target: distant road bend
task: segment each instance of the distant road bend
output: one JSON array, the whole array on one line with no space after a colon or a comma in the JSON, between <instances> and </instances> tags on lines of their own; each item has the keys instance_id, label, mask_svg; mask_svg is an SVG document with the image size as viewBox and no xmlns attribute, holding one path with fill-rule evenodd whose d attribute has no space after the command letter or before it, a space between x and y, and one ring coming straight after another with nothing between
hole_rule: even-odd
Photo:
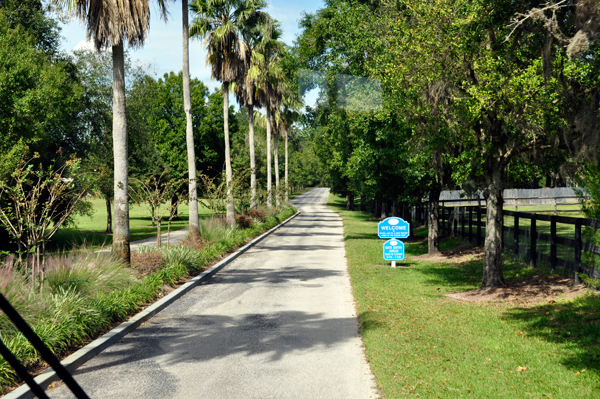
<instances>
[{"instance_id":1,"label":"distant road bend","mask_svg":"<svg viewBox=\"0 0 600 399\"><path fill-rule=\"evenodd\" d=\"M369 367L365 360L358 326L345 257L342 222L338 215L325 207L330 189L316 188L298 197L293 202L303 213L227 266L208 282L196 288L159 313L145 324L79 368L74 376L91 398L317 398L377 398ZM47 391L52 398L72 398L70 391L63 385Z\"/></svg>"}]
</instances>

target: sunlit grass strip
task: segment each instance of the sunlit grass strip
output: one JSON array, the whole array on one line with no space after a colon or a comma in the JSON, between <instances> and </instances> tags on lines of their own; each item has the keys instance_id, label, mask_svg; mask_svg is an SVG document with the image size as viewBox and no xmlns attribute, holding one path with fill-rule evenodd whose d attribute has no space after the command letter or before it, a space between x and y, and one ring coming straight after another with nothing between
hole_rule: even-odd
<instances>
[{"instance_id":1,"label":"sunlit grass strip","mask_svg":"<svg viewBox=\"0 0 600 399\"><path fill-rule=\"evenodd\" d=\"M409 259L398 264L411 267L392 269L382 258L382 241L376 237L377 220L359 212L349 212L344 209L345 201L338 197L330 196L329 205L343 217L346 242L346 252L366 353L379 387L386 398L416 397L435 398L600 398L600 299L596 296L585 296L573 301L559 301L555 304L526 308L513 307L503 303L489 304L463 303L446 298L443 293L478 288L481 282L482 261L473 261L461 264L437 264ZM426 253L426 242L415 243L407 242L407 256ZM523 266L506 264L507 274L514 274L514 268ZM442 247L446 248L458 242L445 240ZM416 231L417 235L425 236L425 229Z\"/></svg>"},{"instance_id":2,"label":"sunlit grass strip","mask_svg":"<svg viewBox=\"0 0 600 399\"><path fill-rule=\"evenodd\" d=\"M297 211L293 208L287 208L277 215L271 215L264 222L243 230L233 229L226 235L198 250L181 245L175 245L161 249L164 261L164 267L123 288L112 291L100 290L78 290L74 287L63 287L57 283L59 287L53 295L33 295L32 298L39 302L28 306L22 303L21 310L36 308L29 318L34 330L52 351L58 354L63 354L86 341L107 331L116 323L139 311L140 307L156 299L159 295L164 285L171 285L189 276L205 269L208 263L282 222ZM0 330L0 336L9 349L25 364L30 366L40 362L39 356L22 334L14 330ZM0 356L0 394L5 393L7 388L18 381L12 369L4 359ZM0 322L4 318L0 314ZM95 293L90 297L89 292Z\"/></svg>"}]
</instances>

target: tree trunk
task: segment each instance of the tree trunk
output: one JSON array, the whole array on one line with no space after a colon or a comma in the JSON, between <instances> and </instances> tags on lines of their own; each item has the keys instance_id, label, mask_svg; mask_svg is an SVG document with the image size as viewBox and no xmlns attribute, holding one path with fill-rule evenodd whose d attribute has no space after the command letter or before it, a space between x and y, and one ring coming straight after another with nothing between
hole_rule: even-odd
<instances>
[{"instance_id":1,"label":"tree trunk","mask_svg":"<svg viewBox=\"0 0 600 399\"><path fill-rule=\"evenodd\" d=\"M257 195L256 180L255 149L254 132L254 121L253 106L248 105L247 108L248 112L249 124L249 146L250 158L251 180L251 195L250 208L253 209L257 207L256 198Z\"/></svg>"},{"instance_id":2,"label":"tree trunk","mask_svg":"<svg viewBox=\"0 0 600 399\"><path fill-rule=\"evenodd\" d=\"M178 213L178 208L179 198L177 193L175 193L171 199L171 207L170 211L169 220L176 220L179 218Z\"/></svg>"},{"instance_id":3,"label":"tree trunk","mask_svg":"<svg viewBox=\"0 0 600 399\"><path fill-rule=\"evenodd\" d=\"M381 203L381 210L380 219L383 220L386 218L387 218L387 202L386 200L382 200Z\"/></svg>"},{"instance_id":4,"label":"tree trunk","mask_svg":"<svg viewBox=\"0 0 600 399\"><path fill-rule=\"evenodd\" d=\"M493 288L505 286L502 267L503 235L503 200L502 169L499 162L492 167L488 173L487 180L488 185L485 194L487 194L486 201L486 221L485 244L485 254L483 280L481 288Z\"/></svg>"},{"instance_id":5,"label":"tree trunk","mask_svg":"<svg viewBox=\"0 0 600 399\"><path fill-rule=\"evenodd\" d=\"M183 86L184 110L186 117L186 136L188 163L189 221L189 236L194 240L200 237L197 192L195 153L193 129L190 87L189 60L189 49L188 0L182 0L182 26L183 48Z\"/></svg>"},{"instance_id":6,"label":"tree trunk","mask_svg":"<svg viewBox=\"0 0 600 399\"><path fill-rule=\"evenodd\" d=\"M354 211L354 195L352 192L348 191L346 195L346 208L347 210Z\"/></svg>"},{"instance_id":7,"label":"tree trunk","mask_svg":"<svg viewBox=\"0 0 600 399\"><path fill-rule=\"evenodd\" d=\"M157 247L160 248L161 246L161 219L158 219L157 222Z\"/></svg>"},{"instance_id":8,"label":"tree trunk","mask_svg":"<svg viewBox=\"0 0 600 399\"><path fill-rule=\"evenodd\" d=\"M398 217L398 204L397 200L393 200L392 205L392 216Z\"/></svg>"},{"instance_id":9,"label":"tree trunk","mask_svg":"<svg viewBox=\"0 0 600 399\"><path fill-rule=\"evenodd\" d=\"M275 134L273 138L273 152L274 150L273 156L274 160L275 178L275 191L276 207L280 207L280 184L279 173L278 150L278 134Z\"/></svg>"},{"instance_id":10,"label":"tree trunk","mask_svg":"<svg viewBox=\"0 0 600 399\"><path fill-rule=\"evenodd\" d=\"M286 128L285 135L285 203L289 202L289 197L288 178L288 132Z\"/></svg>"},{"instance_id":11,"label":"tree trunk","mask_svg":"<svg viewBox=\"0 0 600 399\"><path fill-rule=\"evenodd\" d=\"M271 121L270 109L268 105L266 106L267 130L267 134L266 132L267 138L267 205L269 208L272 207L272 186L271 163L271 124L270 119Z\"/></svg>"},{"instance_id":12,"label":"tree trunk","mask_svg":"<svg viewBox=\"0 0 600 399\"><path fill-rule=\"evenodd\" d=\"M231 226L235 225L235 217L234 202L232 186L232 172L230 150L230 148L228 118L229 104L228 98L229 92L229 82L223 82L224 102L224 125L225 153L227 188L227 196L226 217L227 223Z\"/></svg>"},{"instance_id":13,"label":"tree trunk","mask_svg":"<svg viewBox=\"0 0 600 399\"><path fill-rule=\"evenodd\" d=\"M362 212L366 212L366 198L364 194L361 195L360 209Z\"/></svg>"},{"instance_id":14,"label":"tree trunk","mask_svg":"<svg viewBox=\"0 0 600 399\"><path fill-rule=\"evenodd\" d=\"M112 234L112 219L111 202L110 197L109 195L105 195L105 201L107 212L107 224L106 231L104 231L108 234Z\"/></svg>"},{"instance_id":15,"label":"tree trunk","mask_svg":"<svg viewBox=\"0 0 600 399\"><path fill-rule=\"evenodd\" d=\"M128 174L128 138L126 114L125 82L124 77L124 45L122 40L118 45L113 45L112 49L113 59L113 142L114 164L114 217L113 252L126 263L130 264L130 246L129 213Z\"/></svg>"},{"instance_id":16,"label":"tree trunk","mask_svg":"<svg viewBox=\"0 0 600 399\"><path fill-rule=\"evenodd\" d=\"M440 189L432 189L429 194L428 227L428 254L434 254L440 252L439 221L439 201Z\"/></svg>"}]
</instances>

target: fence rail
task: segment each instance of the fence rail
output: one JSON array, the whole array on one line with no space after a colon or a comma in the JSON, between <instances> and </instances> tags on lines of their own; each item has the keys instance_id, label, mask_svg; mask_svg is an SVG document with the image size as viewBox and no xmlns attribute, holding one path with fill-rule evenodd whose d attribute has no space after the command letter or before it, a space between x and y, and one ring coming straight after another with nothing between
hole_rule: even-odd
<instances>
[{"instance_id":1,"label":"fence rail","mask_svg":"<svg viewBox=\"0 0 600 399\"><path fill-rule=\"evenodd\" d=\"M561 267L563 273L570 276L583 272L592 277L600 278L600 271L595 268L595 258L600 257L600 246L584 240L582 233L582 228L600 229L600 220L551 215L542 215L535 213L504 210L505 223L503 229L503 248L513 254L515 258L522 257L527 257L532 267L538 266L538 261L546 262L552 270L558 271ZM476 200L474 204L446 206L446 203L466 202L462 199L440 201L439 214L439 221L440 231L442 235L465 238L479 246L483 245L486 224L485 220L486 210L484 199ZM416 207L414 217L423 224L427 224L427 202ZM512 218L512 225L507 222L506 218ZM589 262L583 262L584 257ZM559 224L561 229L556 229ZM523 219L528 222L522 223Z\"/></svg>"}]
</instances>

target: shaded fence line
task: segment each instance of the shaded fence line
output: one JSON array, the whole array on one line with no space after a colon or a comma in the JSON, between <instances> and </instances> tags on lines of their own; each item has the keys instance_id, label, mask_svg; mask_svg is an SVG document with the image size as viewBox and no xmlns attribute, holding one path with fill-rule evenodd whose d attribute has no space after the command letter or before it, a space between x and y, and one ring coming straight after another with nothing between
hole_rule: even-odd
<instances>
[{"instance_id":1,"label":"shaded fence line","mask_svg":"<svg viewBox=\"0 0 600 399\"><path fill-rule=\"evenodd\" d=\"M579 281L579 273L585 273L591 277L600 278L600 272L594 265L596 259L600 254L600 246L584 240L583 227L594 229L586 235L591 238L600 226L600 220L550 215L504 210L505 223L503 229L503 248L513 254L515 258L526 258L532 267L538 266L538 261L543 262L554 271L560 272L562 267L562 273ZM439 223L441 235L460 237L479 246L483 245L486 225L485 218L486 212L485 199L481 199L478 203L468 205L446 206L445 203L466 202L462 200L450 200L440 201L439 212ZM427 224L427 202L414 208L414 218L423 224ZM506 217L512 217L513 222L512 226L506 224ZM581 261L584 257L589 260L586 265ZM523 225L522 220L528 220ZM557 224L561 225L559 230Z\"/></svg>"}]
</instances>

